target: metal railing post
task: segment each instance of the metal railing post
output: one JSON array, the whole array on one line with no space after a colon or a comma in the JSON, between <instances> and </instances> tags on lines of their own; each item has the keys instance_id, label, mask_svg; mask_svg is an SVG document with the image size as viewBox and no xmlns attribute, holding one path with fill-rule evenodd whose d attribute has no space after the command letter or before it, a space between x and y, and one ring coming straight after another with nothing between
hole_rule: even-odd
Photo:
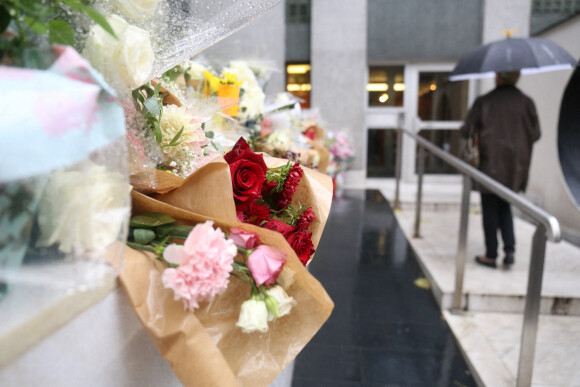
<instances>
[{"instance_id":1,"label":"metal railing post","mask_svg":"<svg viewBox=\"0 0 580 387\"><path fill-rule=\"evenodd\" d=\"M517 387L527 387L531 386L533 371L540 305L546 245L546 227L540 223L537 227L533 237L526 299L525 304L518 371L517 382Z\"/></svg>"},{"instance_id":2,"label":"metal railing post","mask_svg":"<svg viewBox=\"0 0 580 387\"><path fill-rule=\"evenodd\" d=\"M456 265L456 272L455 291L454 291L452 307L451 311L455 313L460 313L462 306L462 293L464 278L467 249L468 222L470 203L470 196L472 184L471 178L463 173L463 186L461 207L459 235Z\"/></svg>"},{"instance_id":3,"label":"metal railing post","mask_svg":"<svg viewBox=\"0 0 580 387\"><path fill-rule=\"evenodd\" d=\"M396 139L397 143L396 148L396 157L395 172L395 176L396 184L395 189L394 210L400 210L400 186L401 170L402 148L402 133L400 127L396 131Z\"/></svg>"},{"instance_id":4,"label":"metal railing post","mask_svg":"<svg viewBox=\"0 0 580 387\"><path fill-rule=\"evenodd\" d=\"M413 238L420 238L420 225L421 219L422 197L422 190L425 159L425 151L423 146L419 146L418 161L418 181L416 203L416 213Z\"/></svg>"}]
</instances>

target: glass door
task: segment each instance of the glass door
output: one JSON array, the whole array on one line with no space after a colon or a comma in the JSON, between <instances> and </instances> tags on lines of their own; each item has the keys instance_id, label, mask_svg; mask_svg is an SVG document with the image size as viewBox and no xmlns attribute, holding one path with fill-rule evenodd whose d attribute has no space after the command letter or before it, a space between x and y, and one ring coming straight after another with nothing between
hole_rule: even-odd
<instances>
[{"instance_id":1,"label":"glass door","mask_svg":"<svg viewBox=\"0 0 580 387\"><path fill-rule=\"evenodd\" d=\"M449 82L448 77L454 64L434 64L432 65L419 65L407 66L406 77L409 81L407 86L406 105L407 120L404 124L406 129L419 135L455 156L459 156L464 146L464 142L458 130L461 126L469 108L470 96L469 81ZM456 180L458 177L444 177L457 174L457 172L439 159L427 152L425 162L425 172L433 180ZM417 167L415 158L417 149L415 141L407 136L403 143L403 178L407 180L415 180Z\"/></svg>"}]
</instances>

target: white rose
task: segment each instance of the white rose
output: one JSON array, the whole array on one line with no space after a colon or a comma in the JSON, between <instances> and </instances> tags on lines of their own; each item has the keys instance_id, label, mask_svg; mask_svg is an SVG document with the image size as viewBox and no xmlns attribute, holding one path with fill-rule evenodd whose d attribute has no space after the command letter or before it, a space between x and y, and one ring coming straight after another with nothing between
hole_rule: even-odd
<instances>
[{"instance_id":1,"label":"white rose","mask_svg":"<svg viewBox=\"0 0 580 387\"><path fill-rule=\"evenodd\" d=\"M199 143L203 144L208 141L199 121L193 116L189 114L185 106L179 107L175 105L163 106L163 110L159 124L162 134L162 140L161 144L163 152L171 158L175 158L181 150L193 143ZM176 135L183 127L183 131L178 141L179 145L175 146L168 146Z\"/></svg>"},{"instance_id":2,"label":"white rose","mask_svg":"<svg viewBox=\"0 0 580 387\"><path fill-rule=\"evenodd\" d=\"M89 162L80 165L70 170L60 170L51 175L39 204L38 219L41 234L38 246L50 246L58 242L58 249L65 253L83 254L84 252L103 249L116 240L129 213L129 194L130 188L123 176L119 173L108 171L106 167Z\"/></svg>"},{"instance_id":3,"label":"white rose","mask_svg":"<svg viewBox=\"0 0 580 387\"><path fill-rule=\"evenodd\" d=\"M152 16L160 0L114 0L113 2L115 6L119 9L124 16L136 20L141 20L146 19Z\"/></svg>"},{"instance_id":4,"label":"white rose","mask_svg":"<svg viewBox=\"0 0 580 387\"><path fill-rule=\"evenodd\" d=\"M123 19L115 14L107 18L107 20L115 32L117 40L98 25L94 25L90 31L82 54L89 60L94 67L104 75L107 80L117 87L122 86L132 89L136 88L148 81L152 71L154 56L149 32L129 24Z\"/></svg>"},{"instance_id":5,"label":"white rose","mask_svg":"<svg viewBox=\"0 0 580 387\"><path fill-rule=\"evenodd\" d=\"M267 295L273 298L277 301L278 307L279 317L289 314L293 306L297 304L293 297L290 297L281 286L275 285L266 290ZM276 317L273 313L269 312L268 315L268 321L273 321Z\"/></svg>"},{"instance_id":6,"label":"white rose","mask_svg":"<svg viewBox=\"0 0 580 387\"><path fill-rule=\"evenodd\" d=\"M265 302L258 297L260 296L253 296L241 305L241 312L236 326L240 327L244 333L251 333L257 331L264 333L268 331L268 311Z\"/></svg>"}]
</instances>

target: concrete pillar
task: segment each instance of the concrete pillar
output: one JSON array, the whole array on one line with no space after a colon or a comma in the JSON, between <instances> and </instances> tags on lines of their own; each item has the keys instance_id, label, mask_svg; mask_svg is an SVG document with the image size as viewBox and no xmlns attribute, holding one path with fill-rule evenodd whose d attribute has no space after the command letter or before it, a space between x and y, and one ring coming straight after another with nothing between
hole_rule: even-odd
<instances>
[{"instance_id":1,"label":"concrete pillar","mask_svg":"<svg viewBox=\"0 0 580 387\"><path fill-rule=\"evenodd\" d=\"M483 8L482 39L483 44L502 39L506 37L503 31L518 29L513 33L512 37L528 37L530 29L531 7L532 0L484 0L482 4ZM480 93L483 95L495 87L493 79L486 79L481 81Z\"/></svg>"},{"instance_id":2,"label":"concrete pillar","mask_svg":"<svg viewBox=\"0 0 580 387\"><path fill-rule=\"evenodd\" d=\"M352 165L353 170L363 170L365 161L363 159L366 137L364 129L364 107L366 95L367 51L367 0L314 0L311 4L311 106L319 108L320 113L328 128L343 128L351 133L356 147L356 158Z\"/></svg>"}]
</instances>

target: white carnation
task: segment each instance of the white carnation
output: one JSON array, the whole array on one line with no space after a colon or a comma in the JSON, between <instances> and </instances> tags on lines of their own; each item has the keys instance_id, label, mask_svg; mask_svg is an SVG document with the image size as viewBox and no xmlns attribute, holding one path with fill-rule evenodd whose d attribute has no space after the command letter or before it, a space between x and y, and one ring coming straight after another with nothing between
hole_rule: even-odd
<instances>
[{"instance_id":1,"label":"white carnation","mask_svg":"<svg viewBox=\"0 0 580 387\"><path fill-rule=\"evenodd\" d=\"M108 171L106 167L89 162L70 170L60 170L51 175L39 204L38 221L41 235L38 246L50 246L57 243L60 251L67 253L81 254L85 252L103 249L116 240L129 211L129 195L130 187L120 173Z\"/></svg>"},{"instance_id":2,"label":"white carnation","mask_svg":"<svg viewBox=\"0 0 580 387\"><path fill-rule=\"evenodd\" d=\"M201 128L201 124L195 117L188 113L186 106L179 107L175 105L163 106L163 110L160 122L160 126L162 134L162 140L161 144L163 152L171 158L175 158L184 148L190 147L192 143L206 143L208 140L204 132ZM183 127L183 132L178 141L179 145L175 146L168 146Z\"/></svg>"}]
</instances>

